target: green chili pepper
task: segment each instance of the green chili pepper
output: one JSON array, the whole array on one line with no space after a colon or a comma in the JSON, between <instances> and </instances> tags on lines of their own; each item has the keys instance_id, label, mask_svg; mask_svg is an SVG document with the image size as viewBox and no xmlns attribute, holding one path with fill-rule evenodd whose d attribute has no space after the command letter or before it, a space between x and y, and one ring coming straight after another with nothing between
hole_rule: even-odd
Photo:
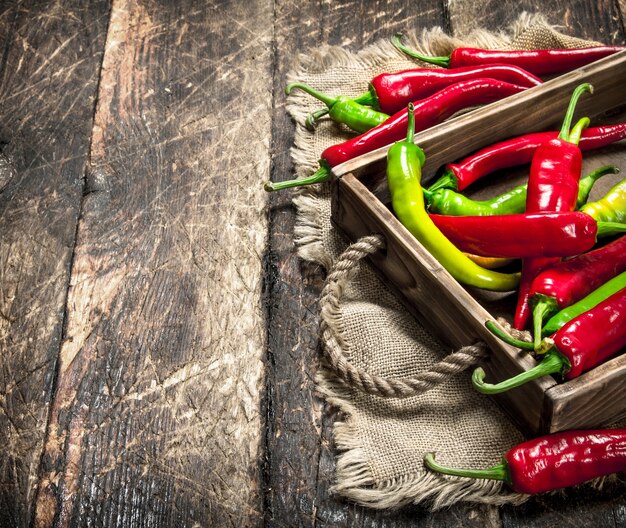
<instances>
[{"instance_id":1,"label":"green chili pepper","mask_svg":"<svg viewBox=\"0 0 626 528\"><path fill-rule=\"evenodd\" d=\"M473 200L458 192L445 188L439 189L433 192L424 189L424 195L428 203L429 212L445 215L458 216L488 216L508 214L523 213L525 209L526 195L526 183L491 199L480 201Z\"/></svg>"},{"instance_id":2,"label":"green chili pepper","mask_svg":"<svg viewBox=\"0 0 626 528\"><path fill-rule=\"evenodd\" d=\"M512 291L519 282L519 273L507 274L485 269L477 265L458 249L436 228L425 209L421 181L421 168L425 160L424 154L421 148L414 144L414 121L413 106L411 103L408 107L408 123L406 139L395 143L388 151L387 160L387 176L393 209L399 220L454 278L464 284L495 291Z\"/></svg>"},{"instance_id":3,"label":"green chili pepper","mask_svg":"<svg viewBox=\"0 0 626 528\"><path fill-rule=\"evenodd\" d=\"M523 184L489 200L475 201L451 189L442 188L435 191L424 190L424 195L428 203L429 211L433 213L455 216L490 216L508 214L517 214L525 212L527 184ZM577 208L585 204L595 182L602 176L619 172L618 168L612 165L606 165L595 170L580 180L577 201Z\"/></svg>"},{"instance_id":4,"label":"green chili pepper","mask_svg":"<svg viewBox=\"0 0 626 528\"><path fill-rule=\"evenodd\" d=\"M610 280L579 301L563 309L550 318L543 327L542 332L542 336L546 336L551 335L575 317L591 309L601 302L620 290L626 287L626 272L623 272Z\"/></svg>"},{"instance_id":5,"label":"green chili pepper","mask_svg":"<svg viewBox=\"0 0 626 528\"><path fill-rule=\"evenodd\" d=\"M285 88L286 94L290 93L292 89L299 88L324 103L328 107L328 111L324 110L317 111L309 115L306 121L307 128L311 128L316 120L327 113L332 120L338 123L343 123L356 132L363 133L381 124L390 117L386 114L360 104L353 99L345 96L332 97L320 92L305 84L301 83L291 83Z\"/></svg>"},{"instance_id":6,"label":"green chili pepper","mask_svg":"<svg viewBox=\"0 0 626 528\"><path fill-rule=\"evenodd\" d=\"M626 223L626 178L609 190L607 194L599 200L585 204L580 210L588 214L598 221Z\"/></svg>"}]
</instances>

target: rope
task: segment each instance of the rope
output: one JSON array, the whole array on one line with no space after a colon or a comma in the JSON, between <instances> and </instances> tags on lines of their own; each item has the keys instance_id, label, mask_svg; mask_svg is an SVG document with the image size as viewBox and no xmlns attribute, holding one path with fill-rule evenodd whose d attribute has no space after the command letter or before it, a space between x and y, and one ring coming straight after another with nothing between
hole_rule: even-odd
<instances>
[{"instance_id":1,"label":"rope","mask_svg":"<svg viewBox=\"0 0 626 528\"><path fill-rule=\"evenodd\" d=\"M364 236L348 247L339 257L329 272L319 301L321 312L320 330L325 351L330 365L339 377L349 385L368 394L385 397L405 398L422 394L444 382L452 376L476 364L479 360L487 355L487 346L483 343L466 346L447 356L441 361L432 365L429 370L422 372L411 378L391 378L374 375L351 364L344 352L346 346L337 322L339 315L343 290L351 274L362 259L385 247L384 239L379 235Z\"/></svg>"}]
</instances>

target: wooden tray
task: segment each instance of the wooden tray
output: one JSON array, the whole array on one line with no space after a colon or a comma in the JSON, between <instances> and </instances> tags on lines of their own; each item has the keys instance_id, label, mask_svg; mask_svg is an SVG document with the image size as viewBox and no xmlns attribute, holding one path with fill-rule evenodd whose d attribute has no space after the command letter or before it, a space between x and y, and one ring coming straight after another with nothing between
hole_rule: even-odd
<instances>
[{"instance_id":1,"label":"wooden tray","mask_svg":"<svg viewBox=\"0 0 626 528\"><path fill-rule=\"evenodd\" d=\"M488 381L493 383L533 367L536 363L531 355L502 343L485 329L484 322L499 316L512 317L516 294L496 294L461 286L400 223L389 209L385 175L386 147L337 166L333 170L332 222L351 241L375 233L384 235L387 249L370 258L387 284L398 292L412 313L437 335L455 348L481 340L488 344L493 352L484 366ZM531 132L559 128L571 93L578 84L589 81L594 87L594 94L581 96L575 116L591 116L593 126L603 123L623 121L626 101L626 52L621 52L499 102L476 109L416 135L415 140L425 151L424 180L430 180L441 165L458 159L482 147L507 138ZM606 426L626 415L626 355L622 355L572 381L561 383L548 376L494 397L525 433L533 435L568 429ZM622 142L599 151L585 153L584 170L611 162L626 170L626 144ZM524 177L525 167L501 177L492 192L496 194ZM599 181L593 195L600 196L618 180L609 178Z\"/></svg>"}]
</instances>

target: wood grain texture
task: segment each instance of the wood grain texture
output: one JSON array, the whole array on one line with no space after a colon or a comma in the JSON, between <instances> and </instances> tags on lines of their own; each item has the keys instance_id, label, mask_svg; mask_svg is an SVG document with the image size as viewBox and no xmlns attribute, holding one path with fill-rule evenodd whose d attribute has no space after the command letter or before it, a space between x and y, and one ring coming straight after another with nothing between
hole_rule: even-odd
<instances>
[{"instance_id":1,"label":"wood grain texture","mask_svg":"<svg viewBox=\"0 0 626 528\"><path fill-rule=\"evenodd\" d=\"M96 1L87 6L81 1L20 2L4 2L0 8L0 32L2 36L0 62L0 443L0 526L25 527L30 523L37 483L37 473L43 445L56 364L62 333L65 302L90 140L100 64L107 25L109 5L107 1Z\"/></svg>"},{"instance_id":2,"label":"wood grain texture","mask_svg":"<svg viewBox=\"0 0 626 528\"><path fill-rule=\"evenodd\" d=\"M595 2L584 0L547 0L539 3L533 0L504 0L496 3L491 0L480 0L469 2L462 0L450 0L449 5L450 26L454 35L466 34L477 28L483 28L492 31L500 31L511 25L522 12L543 14L549 23L557 25L564 34L609 44L619 45L623 43L623 30L620 26L620 13L616 0L602 0Z\"/></svg>"},{"instance_id":3,"label":"wood grain texture","mask_svg":"<svg viewBox=\"0 0 626 528\"><path fill-rule=\"evenodd\" d=\"M209 5L200 1L169 2L120 0L113 3L104 55L87 182L67 304L67 328L60 355L58 380L42 466L35 525L73 526L97 524L101 526L257 526L262 521L259 459L262 425L260 411L265 335L261 296L262 256L267 230L264 194L258 188L269 172L271 3L238 1Z\"/></svg>"}]
</instances>

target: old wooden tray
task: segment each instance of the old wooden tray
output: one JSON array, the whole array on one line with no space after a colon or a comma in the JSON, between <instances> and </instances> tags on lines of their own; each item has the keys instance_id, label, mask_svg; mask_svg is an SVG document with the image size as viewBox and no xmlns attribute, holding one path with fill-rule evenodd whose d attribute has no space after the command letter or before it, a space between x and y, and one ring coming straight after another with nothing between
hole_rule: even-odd
<instances>
[{"instance_id":1,"label":"old wooden tray","mask_svg":"<svg viewBox=\"0 0 626 528\"><path fill-rule=\"evenodd\" d=\"M387 203L388 194L385 178L386 147L337 166L333 171L332 222L351 241L376 232L385 238L386 250L370 258L387 283L397 291L415 316L449 344L457 348L480 340L488 343L492 353L484 366L488 381L494 383L528 369L537 363L530 354L504 344L492 336L484 327L485 320L501 316L512 318L515 294L495 294L461 286L395 218ZM576 116L592 116L592 126L609 122L620 122L625 118L626 52L621 52L507 99L472 111L416 135L415 142L424 149L427 158L423 176L427 182L442 164L458 159L482 147L506 138L541 130L558 129L572 90L583 81L594 85L594 94L580 98ZM626 355L622 355L574 380L563 383L548 376L503 394L494 396L522 430L531 435L575 428L606 426L626 415ZM585 155L584 170L611 162L626 169L626 146L623 142ZM524 167L504 175L492 179L490 187L496 193L524 177ZM599 196L618 180L609 178L599 182L594 193ZM479 194L487 190L477 185Z\"/></svg>"}]
</instances>

